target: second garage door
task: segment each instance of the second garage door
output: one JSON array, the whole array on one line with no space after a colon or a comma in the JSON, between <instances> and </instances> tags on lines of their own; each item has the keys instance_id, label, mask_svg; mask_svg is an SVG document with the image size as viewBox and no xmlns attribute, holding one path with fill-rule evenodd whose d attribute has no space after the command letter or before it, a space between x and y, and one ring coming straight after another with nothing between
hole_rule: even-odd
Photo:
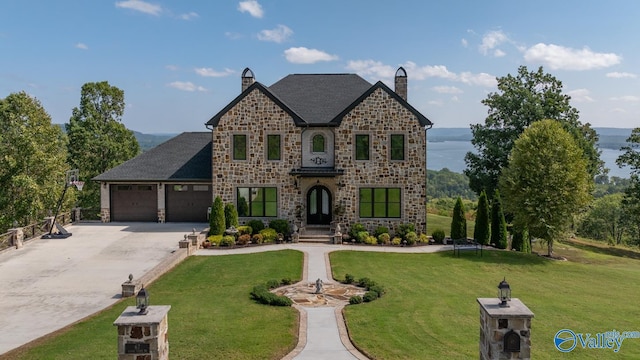
<instances>
[{"instance_id":1,"label":"second garage door","mask_svg":"<svg viewBox=\"0 0 640 360\"><path fill-rule=\"evenodd\" d=\"M142 222L157 221L157 189L155 184L124 184L120 185L111 185L111 221L138 221Z\"/></svg>"},{"instance_id":2,"label":"second garage door","mask_svg":"<svg viewBox=\"0 0 640 360\"><path fill-rule=\"evenodd\" d=\"M207 222L207 211L212 203L212 195L211 186L207 184L187 184L189 185L180 184L172 185L166 184L166 221L171 222Z\"/></svg>"}]
</instances>

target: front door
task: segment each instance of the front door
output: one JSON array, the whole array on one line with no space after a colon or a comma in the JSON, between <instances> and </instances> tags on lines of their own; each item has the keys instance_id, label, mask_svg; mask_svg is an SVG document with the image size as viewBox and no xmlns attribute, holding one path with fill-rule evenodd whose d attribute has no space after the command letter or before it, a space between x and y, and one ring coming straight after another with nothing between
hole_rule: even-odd
<instances>
[{"instance_id":1,"label":"front door","mask_svg":"<svg viewBox=\"0 0 640 360\"><path fill-rule=\"evenodd\" d=\"M314 186L307 192L307 224L330 224L332 215L331 210L331 195L328 189L323 186Z\"/></svg>"}]
</instances>

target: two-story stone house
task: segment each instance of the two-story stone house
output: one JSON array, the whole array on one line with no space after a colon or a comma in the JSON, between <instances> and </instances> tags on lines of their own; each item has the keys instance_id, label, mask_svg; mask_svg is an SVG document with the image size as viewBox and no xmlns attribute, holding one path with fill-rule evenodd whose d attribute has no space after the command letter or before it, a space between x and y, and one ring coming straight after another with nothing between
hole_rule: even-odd
<instances>
[{"instance_id":1,"label":"two-story stone house","mask_svg":"<svg viewBox=\"0 0 640 360\"><path fill-rule=\"evenodd\" d=\"M126 220L134 205L131 200L146 196L151 197L145 212L148 220L185 221L184 213L193 212L193 221L201 221L213 198L220 196L224 202L236 204L241 221L258 218L266 221L278 218L319 225L338 220L346 224L361 223L371 228L382 225L394 229L398 223L414 223L418 230L424 231L426 220L426 131L433 124L407 102L407 76L404 68L399 68L395 77L395 92L381 82L372 85L356 74L296 74L287 76L269 87L255 81L253 73L248 68L242 73L242 93L210 119L205 125L211 130L209 143L204 140L202 133L185 133L146 153L100 175L93 180L102 181L102 220ZM163 159L173 151L183 152L183 161L173 158L167 171L158 171ZM191 169L205 166L202 159L209 148L211 152L207 169ZM192 179L174 175L179 170L184 174L195 174ZM189 150L184 148L191 138L198 138ZM158 174L150 176L144 172L154 169ZM183 216L171 207L180 208ZM192 206L184 206L191 200Z\"/></svg>"}]
</instances>

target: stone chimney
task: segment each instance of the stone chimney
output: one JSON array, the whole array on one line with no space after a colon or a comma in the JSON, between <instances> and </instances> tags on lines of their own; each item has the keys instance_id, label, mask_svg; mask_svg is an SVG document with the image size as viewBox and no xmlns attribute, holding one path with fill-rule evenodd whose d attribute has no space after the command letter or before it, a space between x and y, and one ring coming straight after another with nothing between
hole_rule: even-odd
<instances>
[{"instance_id":1,"label":"stone chimney","mask_svg":"<svg viewBox=\"0 0 640 360\"><path fill-rule=\"evenodd\" d=\"M255 82L255 78L253 73L248 67L246 68L245 68L242 74L242 84L241 82L242 87L241 91L243 92L248 88ZM406 79L405 82L406 84Z\"/></svg>"},{"instance_id":2,"label":"stone chimney","mask_svg":"<svg viewBox=\"0 0 640 360\"><path fill-rule=\"evenodd\" d=\"M400 67L396 72L395 77L395 92L402 98L406 101L407 101L407 74L404 68Z\"/></svg>"}]
</instances>

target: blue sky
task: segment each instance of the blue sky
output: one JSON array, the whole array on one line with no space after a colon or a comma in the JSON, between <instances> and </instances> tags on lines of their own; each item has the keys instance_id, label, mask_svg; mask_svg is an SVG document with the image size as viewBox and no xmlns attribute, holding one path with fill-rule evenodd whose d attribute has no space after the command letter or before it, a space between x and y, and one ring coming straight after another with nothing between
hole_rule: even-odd
<instances>
[{"instance_id":1,"label":"blue sky","mask_svg":"<svg viewBox=\"0 0 640 360\"><path fill-rule=\"evenodd\" d=\"M470 1L284 0L215 1L111 0L4 0L0 2L0 97L23 90L39 99L56 124L68 122L72 108L78 106L82 84L105 80L125 91L126 109L123 121L128 128L147 133L178 133L184 131L206 131L204 123L240 93L240 78L243 68L250 67L258 81L268 86L292 73L357 73L372 83L381 80L392 87L393 74L400 65L407 69L409 84L408 101L440 127L464 127L484 121L488 109L479 102L495 89L495 78L515 73L521 64L533 70L540 66L563 82L565 92L572 96L572 103L580 112L582 121L597 127L640 127L640 0L594 1L590 0L536 1Z\"/></svg>"}]
</instances>

